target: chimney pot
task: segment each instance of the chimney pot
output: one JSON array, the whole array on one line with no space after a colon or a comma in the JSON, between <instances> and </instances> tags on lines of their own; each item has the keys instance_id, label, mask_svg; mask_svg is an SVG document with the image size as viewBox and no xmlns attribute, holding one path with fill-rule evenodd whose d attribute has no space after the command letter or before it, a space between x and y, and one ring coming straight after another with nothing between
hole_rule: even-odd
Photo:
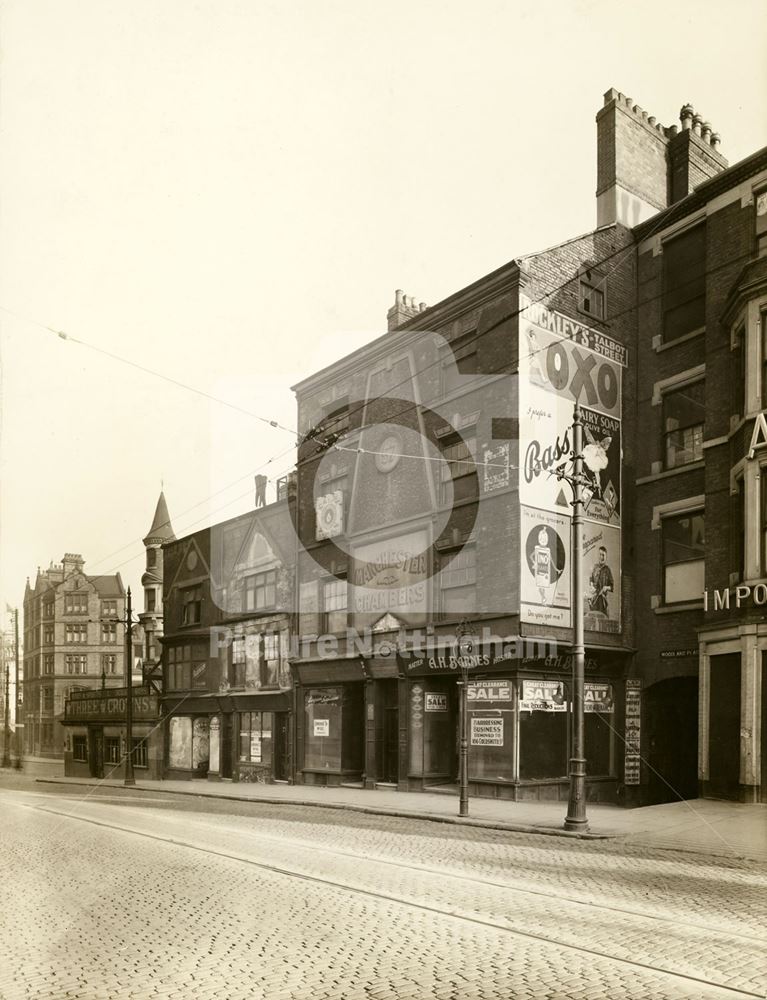
<instances>
[{"instance_id":1,"label":"chimney pot","mask_svg":"<svg viewBox=\"0 0 767 1000\"><path fill-rule=\"evenodd\" d=\"M704 141L710 142L710 137L712 132L712 128L710 122L703 122L701 128L701 134Z\"/></svg>"},{"instance_id":2,"label":"chimney pot","mask_svg":"<svg viewBox=\"0 0 767 1000\"><path fill-rule=\"evenodd\" d=\"M710 144L714 149L718 149L721 141L721 136L717 133L712 133L710 137Z\"/></svg>"},{"instance_id":3,"label":"chimney pot","mask_svg":"<svg viewBox=\"0 0 767 1000\"><path fill-rule=\"evenodd\" d=\"M651 115L650 117L649 115L648 121L651 126L655 126L657 121L656 117Z\"/></svg>"},{"instance_id":4,"label":"chimney pot","mask_svg":"<svg viewBox=\"0 0 767 1000\"><path fill-rule=\"evenodd\" d=\"M701 127L703 122L702 115L695 113L693 117L693 129L694 133L700 136L701 134Z\"/></svg>"},{"instance_id":5,"label":"chimney pot","mask_svg":"<svg viewBox=\"0 0 767 1000\"><path fill-rule=\"evenodd\" d=\"M687 130L691 128L694 114L694 109L692 105L688 103L683 106L680 111L680 119L683 129Z\"/></svg>"}]
</instances>

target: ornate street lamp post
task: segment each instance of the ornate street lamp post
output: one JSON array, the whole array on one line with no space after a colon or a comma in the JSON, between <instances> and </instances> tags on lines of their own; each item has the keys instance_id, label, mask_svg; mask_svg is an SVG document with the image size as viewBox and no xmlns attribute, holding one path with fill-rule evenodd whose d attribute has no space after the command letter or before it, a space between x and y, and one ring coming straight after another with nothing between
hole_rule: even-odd
<instances>
[{"instance_id":1,"label":"ornate street lamp post","mask_svg":"<svg viewBox=\"0 0 767 1000\"><path fill-rule=\"evenodd\" d=\"M580 406L575 404L573 419L572 473L566 473L561 465L556 471L557 478L568 482L573 492L572 536L571 540L572 562L571 585L573 610L571 748L569 764L569 790L568 809L563 829L573 832L588 830L586 814L586 778L584 700L585 647L584 640L584 613L582 587L583 564L582 535L584 492L590 497L599 492L598 481L583 452L583 426Z\"/></svg>"},{"instance_id":2,"label":"ornate street lamp post","mask_svg":"<svg viewBox=\"0 0 767 1000\"><path fill-rule=\"evenodd\" d=\"M465 817L469 815L468 772L469 725L468 716L468 702L467 697L468 675L474 653L475 635L473 627L464 619L456 628L456 646L458 665L461 673L460 688L460 719L459 723L460 737L459 764L459 816Z\"/></svg>"}]
</instances>

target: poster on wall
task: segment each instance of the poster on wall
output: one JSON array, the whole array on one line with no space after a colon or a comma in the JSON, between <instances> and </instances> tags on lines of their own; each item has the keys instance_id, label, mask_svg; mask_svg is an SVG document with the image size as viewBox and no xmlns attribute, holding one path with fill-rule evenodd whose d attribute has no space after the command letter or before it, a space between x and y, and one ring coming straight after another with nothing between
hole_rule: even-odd
<instances>
[{"instance_id":1,"label":"poster on wall","mask_svg":"<svg viewBox=\"0 0 767 1000\"><path fill-rule=\"evenodd\" d=\"M482 455L483 466L482 473L483 491L487 493L506 488L511 484L510 446L508 442L503 442L494 446L484 448Z\"/></svg>"},{"instance_id":2,"label":"poster on wall","mask_svg":"<svg viewBox=\"0 0 767 1000\"><path fill-rule=\"evenodd\" d=\"M443 693L425 692L425 712L448 712L447 694Z\"/></svg>"},{"instance_id":3,"label":"poster on wall","mask_svg":"<svg viewBox=\"0 0 767 1000\"><path fill-rule=\"evenodd\" d=\"M583 423L583 454L593 477L596 489L588 495L584 513L587 518L619 527L621 519L621 422L614 418L583 407L581 411Z\"/></svg>"},{"instance_id":4,"label":"poster on wall","mask_svg":"<svg viewBox=\"0 0 767 1000\"><path fill-rule=\"evenodd\" d=\"M367 625L389 611L406 621L426 612L428 604L429 543L426 531L417 531L393 538L383 539L356 547L353 552L350 592L356 627Z\"/></svg>"},{"instance_id":5,"label":"poster on wall","mask_svg":"<svg viewBox=\"0 0 767 1000\"><path fill-rule=\"evenodd\" d=\"M641 751L641 679L630 678L626 680L625 697L625 728L624 743L625 747L624 762L624 785L639 785L641 781L640 755Z\"/></svg>"},{"instance_id":6,"label":"poster on wall","mask_svg":"<svg viewBox=\"0 0 767 1000\"><path fill-rule=\"evenodd\" d=\"M596 523L586 522L582 533L583 577L584 593L580 596L584 603L584 628L588 631L607 633L620 633L621 626L621 534L619 529Z\"/></svg>"},{"instance_id":7,"label":"poster on wall","mask_svg":"<svg viewBox=\"0 0 767 1000\"><path fill-rule=\"evenodd\" d=\"M520 507L521 566L520 615L522 621L551 626L567 627L571 624L570 605L570 519L562 515L526 507Z\"/></svg>"},{"instance_id":8,"label":"poster on wall","mask_svg":"<svg viewBox=\"0 0 767 1000\"><path fill-rule=\"evenodd\" d=\"M568 708L564 686L562 681L554 679L524 679L522 683L522 696L519 703L520 711L566 712Z\"/></svg>"},{"instance_id":9,"label":"poster on wall","mask_svg":"<svg viewBox=\"0 0 767 1000\"><path fill-rule=\"evenodd\" d=\"M315 719L313 722L313 737L329 737L329 719Z\"/></svg>"},{"instance_id":10,"label":"poster on wall","mask_svg":"<svg viewBox=\"0 0 767 1000\"><path fill-rule=\"evenodd\" d=\"M470 728L470 745L475 746L491 746L502 747L504 743L503 718L499 717L480 717L472 716Z\"/></svg>"},{"instance_id":11,"label":"poster on wall","mask_svg":"<svg viewBox=\"0 0 767 1000\"><path fill-rule=\"evenodd\" d=\"M584 712L589 713L612 714L614 709L614 702L612 685L600 682L584 682Z\"/></svg>"}]
</instances>

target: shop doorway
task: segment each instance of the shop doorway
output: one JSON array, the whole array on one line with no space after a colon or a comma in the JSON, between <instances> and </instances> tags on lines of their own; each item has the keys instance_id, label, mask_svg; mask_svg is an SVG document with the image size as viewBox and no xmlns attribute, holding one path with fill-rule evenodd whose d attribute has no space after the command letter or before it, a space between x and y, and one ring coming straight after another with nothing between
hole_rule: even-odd
<instances>
[{"instance_id":1,"label":"shop doorway","mask_svg":"<svg viewBox=\"0 0 767 1000\"><path fill-rule=\"evenodd\" d=\"M740 722L741 666L740 653L716 655L710 657L709 735L709 768L708 795L735 800L739 797L740 761Z\"/></svg>"},{"instance_id":2,"label":"shop doorway","mask_svg":"<svg viewBox=\"0 0 767 1000\"><path fill-rule=\"evenodd\" d=\"M380 783L397 784L399 775L399 722L398 699L398 683L396 679L378 681L379 713L380 722L377 743L376 777Z\"/></svg>"},{"instance_id":3,"label":"shop doorway","mask_svg":"<svg viewBox=\"0 0 767 1000\"><path fill-rule=\"evenodd\" d=\"M290 736L289 713L280 712L275 714L274 731L274 757L273 774L275 781L290 781Z\"/></svg>"},{"instance_id":4,"label":"shop doorway","mask_svg":"<svg viewBox=\"0 0 767 1000\"><path fill-rule=\"evenodd\" d=\"M89 735L89 768L91 777L101 779L104 775L103 771L104 759L104 743L103 728L99 727L91 727Z\"/></svg>"},{"instance_id":5,"label":"shop doorway","mask_svg":"<svg viewBox=\"0 0 767 1000\"><path fill-rule=\"evenodd\" d=\"M220 774L221 778L231 779L233 774L232 746L233 746L232 732L233 724L233 713L226 713L222 715L220 739Z\"/></svg>"},{"instance_id":6,"label":"shop doorway","mask_svg":"<svg viewBox=\"0 0 767 1000\"><path fill-rule=\"evenodd\" d=\"M661 681L647 688L645 696L646 720L646 745L649 765L648 792L652 804L695 798L698 794L697 759L698 733L698 677L679 677Z\"/></svg>"}]
</instances>

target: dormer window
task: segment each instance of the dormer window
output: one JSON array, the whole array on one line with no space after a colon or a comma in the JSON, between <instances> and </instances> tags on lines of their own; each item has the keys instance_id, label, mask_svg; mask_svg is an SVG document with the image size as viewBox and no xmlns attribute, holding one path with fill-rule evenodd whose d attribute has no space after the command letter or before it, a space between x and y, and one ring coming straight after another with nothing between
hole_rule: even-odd
<instances>
[{"instance_id":1,"label":"dormer window","mask_svg":"<svg viewBox=\"0 0 767 1000\"><path fill-rule=\"evenodd\" d=\"M767 188L755 194L755 224L756 254L758 257L767 256Z\"/></svg>"}]
</instances>

